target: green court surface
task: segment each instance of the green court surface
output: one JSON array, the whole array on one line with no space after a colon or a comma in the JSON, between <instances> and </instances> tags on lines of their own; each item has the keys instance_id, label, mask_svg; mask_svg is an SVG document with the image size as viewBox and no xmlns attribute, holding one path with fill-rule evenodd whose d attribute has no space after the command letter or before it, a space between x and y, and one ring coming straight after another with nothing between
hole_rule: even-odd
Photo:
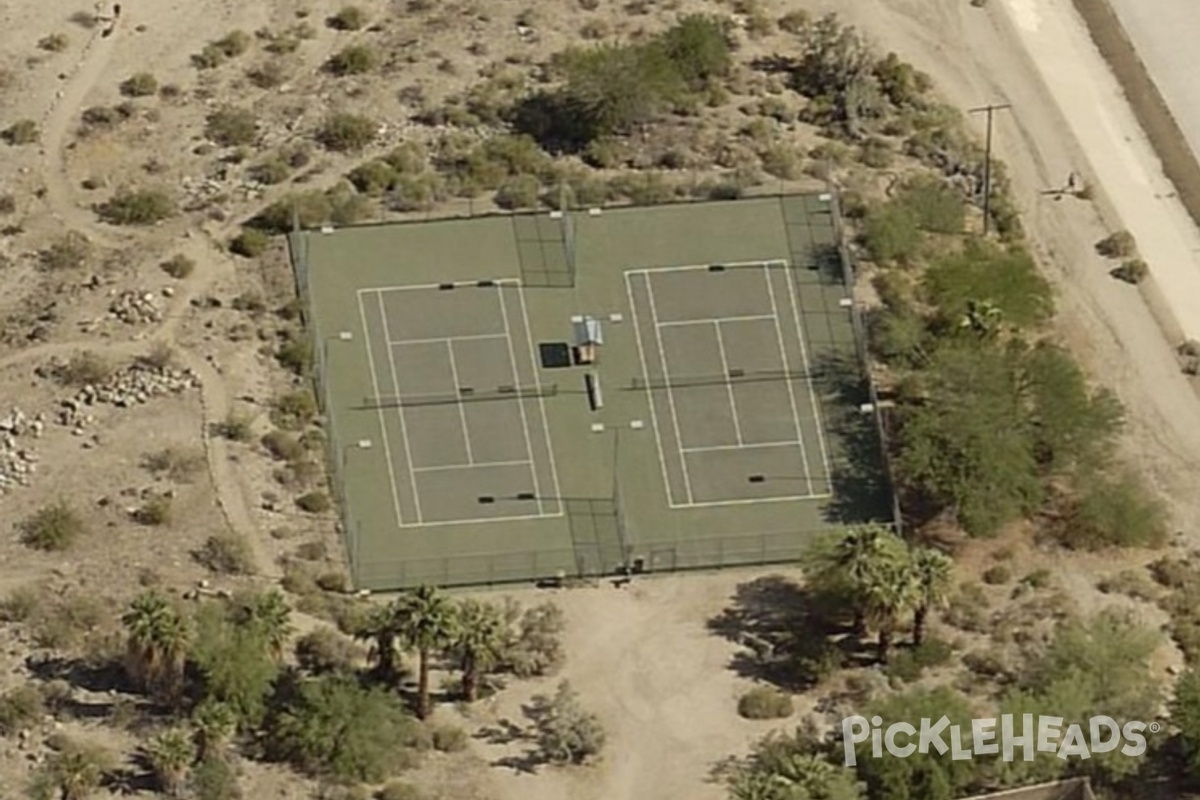
<instances>
[{"instance_id":1,"label":"green court surface","mask_svg":"<svg viewBox=\"0 0 1200 800\"><path fill-rule=\"evenodd\" d=\"M695 204L479 217L296 232L291 238L292 255L317 356L317 381L329 435L330 461L356 586L381 591L426 583L449 586L783 562L798 558L814 534L846 521L848 475L862 473L861 443L847 443L841 421L862 415L857 398L831 388L829 364L855 363L856 335L829 196L805 195Z\"/></svg>"}]
</instances>

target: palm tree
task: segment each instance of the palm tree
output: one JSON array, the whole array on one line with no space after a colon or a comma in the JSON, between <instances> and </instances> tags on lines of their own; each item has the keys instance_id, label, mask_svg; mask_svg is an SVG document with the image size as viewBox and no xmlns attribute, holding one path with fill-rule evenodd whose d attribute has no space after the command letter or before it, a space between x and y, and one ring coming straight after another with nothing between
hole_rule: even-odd
<instances>
[{"instance_id":1,"label":"palm tree","mask_svg":"<svg viewBox=\"0 0 1200 800\"><path fill-rule=\"evenodd\" d=\"M208 700L198 705L192 713L192 723L194 727L197 761L204 761L211 757L220 757L237 725L237 715L231 707L224 703Z\"/></svg>"},{"instance_id":2,"label":"palm tree","mask_svg":"<svg viewBox=\"0 0 1200 800\"><path fill-rule=\"evenodd\" d=\"M128 633L126 645L126 666L131 678L144 689L171 703L177 702L181 696L186 658L191 639L191 632L187 621L166 598L153 591L137 596L121 619Z\"/></svg>"},{"instance_id":3,"label":"palm tree","mask_svg":"<svg viewBox=\"0 0 1200 800\"><path fill-rule=\"evenodd\" d=\"M171 797L178 797L184 785L197 753L197 747L187 732L180 728L172 728L154 738L145 749L145 753L162 790Z\"/></svg>"},{"instance_id":4,"label":"palm tree","mask_svg":"<svg viewBox=\"0 0 1200 800\"><path fill-rule=\"evenodd\" d=\"M861 637L866 635L867 623L866 594L861 590L872 583L872 577L881 564L895 560L898 552L903 543L889 528L879 525L862 525L853 527L836 544L832 558L832 567L838 574L843 583L856 599L853 606L853 626L855 635Z\"/></svg>"},{"instance_id":5,"label":"palm tree","mask_svg":"<svg viewBox=\"0 0 1200 800\"><path fill-rule=\"evenodd\" d=\"M426 719L430 713L429 663L431 655L436 651L444 648L453 641L456 630L456 609L453 603L431 586L422 586L402 596L392 604L392 612L399 640L409 649L416 651L418 656L418 697L417 714L419 718Z\"/></svg>"},{"instance_id":6,"label":"palm tree","mask_svg":"<svg viewBox=\"0 0 1200 800\"><path fill-rule=\"evenodd\" d=\"M459 604L457 610L458 619L455 634L450 646L461 666L463 695L466 703L477 700L479 679L494 667L500 659L506 640L507 626L501 610L493 604L468 599Z\"/></svg>"},{"instance_id":7,"label":"palm tree","mask_svg":"<svg viewBox=\"0 0 1200 800\"><path fill-rule=\"evenodd\" d=\"M867 616L871 623L878 631L878 658L884 665L888 662L894 634L899 618L914 607L918 598L918 582L911 561L885 561L878 564L869 576L863 587L866 604Z\"/></svg>"},{"instance_id":8,"label":"palm tree","mask_svg":"<svg viewBox=\"0 0 1200 800\"><path fill-rule=\"evenodd\" d=\"M397 621L392 606L376 606L370 611L354 633L356 639L367 641L371 643L369 659L374 662L374 671L379 680L389 686L394 685L399 672L397 644L398 640Z\"/></svg>"},{"instance_id":9,"label":"palm tree","mask_svg":"<svg viewBox=\"0 0 1200 800\"><path fill-rule=\"evenodd\" d=\"M913 645L918 646L924 642L928 614L932 609L943 607L946 603L951 580L952 560L942 551L927 547L918 547L913 554L913 564L917 585L917 595L914 609L913 632Z\"/></svg>"},{"instance_id":10,"label":"palm tree","mask_svg":"<svg viewBox=\"0 0 1200 800\"><path fill-rule=\"evenodd\" d=\"M293 632L290 617L291 610L282 594L277 589L254 596L249 608L252 624L256 625L263 636L273 659L278 663L282 660L285 645Z\"/></svg>"},{"instance_id":11,"label":"palm tree","mask_svg":"<svg viewBox=\"0 0 1200 800\"><path fill-rule=\"evenodd\" d=\"M98 754L77 746L71 746L53 756L49 768L54 783L60 792L62 800L86 800L100 787L104 774L104 767Z\"/></svg>"}]
</instances>

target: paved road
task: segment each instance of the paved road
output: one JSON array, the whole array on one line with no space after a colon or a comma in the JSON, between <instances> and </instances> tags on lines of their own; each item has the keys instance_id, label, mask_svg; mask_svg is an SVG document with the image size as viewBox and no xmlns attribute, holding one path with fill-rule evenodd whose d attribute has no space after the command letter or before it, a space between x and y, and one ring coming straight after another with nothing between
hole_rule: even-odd
<instances>
[{"instance_id":1,"label":"paved road","mask_svg":"<svg viewBox=\"0 0 1200 800\"><path fill-rule=\"evenodd\" d=\"M1200 155L1200 89L1195 82L1200 74L1200 0L1108 0L1184 134L1194 154Z\"/></svg>"}]
</instances>

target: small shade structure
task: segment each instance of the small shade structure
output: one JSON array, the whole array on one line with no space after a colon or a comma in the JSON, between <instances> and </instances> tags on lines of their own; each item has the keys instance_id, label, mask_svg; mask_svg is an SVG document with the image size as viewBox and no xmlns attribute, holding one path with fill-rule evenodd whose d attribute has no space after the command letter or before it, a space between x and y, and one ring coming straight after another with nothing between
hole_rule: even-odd
<instances>
[{"instance_id":1,"label":"small shade structure","mask_svg":"<svg viewBox=\"0 0 1200 800\"><path fill-rule=\"evenodd\" d=\"M591 316L585 316L580 320L573 322L574 334L574 343L576 347L591 346L598 346L603 344L603 333L600 320Z\"/></svg>"}]
</instances>

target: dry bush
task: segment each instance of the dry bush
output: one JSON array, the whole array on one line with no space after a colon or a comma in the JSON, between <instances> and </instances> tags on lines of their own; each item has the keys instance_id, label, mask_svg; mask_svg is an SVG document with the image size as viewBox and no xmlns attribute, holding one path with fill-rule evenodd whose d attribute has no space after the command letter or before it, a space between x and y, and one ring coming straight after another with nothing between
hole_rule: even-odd
<instances>
[{"instance_id":1,"label":"dry bush","mask_svg":"<svg viewBox=\"0 0 1200 800\"><path fill-rule=\"evenodd\" d=\"M40 136L39 127L35 120L25 119L16 122L0 132L0 138L10 145L14 146L29 145L37 142Z\"/></svg>"},{"instance_id":2,"label":"dry bush","mask_svg":"<svg viewBox=\"0 0 1200 800\"><path fill-rule=\"evenodd\" d=\"M70 41L68 35L61 33L54 33L46 36L39 40L37 44L38 48L50 52L62 52L68 48Z\"/></svg>"},{"instance_id":3,"label":"dry bush","mask_svg":"<svg viewBox=\"0 0 1200 800\"><path fill-rule=\"evenodd\" d=\"M145 72L141 72L133 75L120 84L119 89L121 94L128 97L143 97L156 94L160 88L155 75Z\"/></svg>"},{"instance_id":4,"label":"dry bush","mask_svg":"<svg viewBox=\"0 0 1200 800\"><path fill-rule=\"evenodd\" d=\"M1118 279L1134 285L1140 284L1149 274L1149 268L1145 261L1140 259L1131 259L1126 261L1120 266L1111 271L1112 276Z\"/></svg>"},{"instance_id":5,"label":"dry bush","mask_svg":"<svg viewBox=\"0 0 1200 800\"><path fill-rule=\"evenodd\" d=\"M247 71L247 78L256 86L263 89L269 89L281 85L286 79L286 74L282 65L276 61L266 61Z\"/></svg>"},{"instance_id":6,"label":"dry bush","mask_svg":"<svg viewBox=\"0 0 1200 800\"><path fill-rule=\"evenodd\" d=\"M304 457L306 450L299 440L294 436L283 431L276 430L269 432L262 437L261 443L266 451L275 459L285 461L296 461Z\"/></svg>"},{"instance_id":7,"label":"dry bush","mask_svg":"<svg viewBox=\"0 0 1200 800\"><path fill-rule=\"evenodd\" d=\"M115 370L112 364L99 354L93 351L81 351L72 356L67 363L59 368L56 372L56 378L62 383L69 386L81 386L103 384L110 378Z\"/></svg>"},{"instance_id":8,"label":"dry bush","mask_svg":"<svg viewBox=\"0 0 1200 800\"><path fill-rule=\"evenodd\" d=\"M176 214L176 207L172 198L165 190L152 188L134 190L122 188L111 199L97 207L97 212L105 222L120 225L147 225L156 223Z\"/></svg>"},{"instance_id":9,"label":"dry bush","mask_svg":"<svg viewBox=\"0 0 1200 800\"><path fill-rule=\"evenodd\" d=\"M198 563L215 573L225 575L246 575L254 573L255 561L252 549L244 537L231 533L224 533L211 536L192 555Z\"/></svg>"},{"instance_id":10,"label":"dry bush","mask_svg":"<svg viewBox=\"0 0 1200 800\"><path fill-rule=\"evenodd\" d=\"M163 370L174 364L176 354L174 348L165 341L156 341L148 351L136 357L136 362L141 365L156 370Z\"/></svg>"},{"instance_id":11,"label":"dry bush","mask_svg":"<svg viewBox=\"0 0 1200 800\"><path fill-rule=\"evenodd\" d=\"M68 231L47 248L39 253L39 262L42 267L51 270L61 270L81 268L87 264L93 253L92 245L89 239L83 234L77 231Z\"/></svg>"},{"instance_id":12,"label":"dry bush","mask_svg":"<svg viewBox=\"0 0 1200 800\"><path fill-rule=\"evenodd\" d=\"M328 149L337 152L348 152L362 150L376 138L378 126L374 120L364 116L346 113L338 113L327 118L317 134L317 140Z\"/></svg>"},{"instance_id":13,"label":"dry bush","mask_svg":"<svg viewBox=\"0 0 1200 800\"><path fill-rule=\"evenodd\" d=\"M242 442L248 442L252 435L251 421L245 417L231 411L224 421L213 423L211 430L212 434L231 441Z\"/></svg>"},{"instance_id":14,"label":"dry bush","mask_svg":"<svg viewBox=\"0 0 1200 800\"><path fill-rule=\"evenodd\" d=\"M202 450L169 446L162 449L148 453L143 457L142 466L157 477L164 477L175 482L183 483L190 482L205 467L205 457Z\"/></svg>"},{"instance_id":15,"label":"dry bush","mask_svg":"<svg viewBox=\"0 0 1200 800\"><path fill-rule=\"evenodd\" d=\"M61 499L43 507L19 523L17 527L22 543L31 548L51 552L66 550L86 532L86 526L82 516L64 500Z\"/></svg>"},{"instance_id":16,"label":"dry bush","mask_svg":"<svg viewBox=\"0 0 1200 800\"><path fill-rule=\"evenodd\" d=\"M257 257L265 253L271 243L270 235L259 229L246 227L239 234L230 241L229 250L234 253L249 258Z\"/></svg>"},{"instance_id":17,"label":"dry bush","mask_svg":"<svg viewBox=\"0 0 1200 800\"><path fill-rule=\"evenodd\" d=\"M794 710L793 703L790 696L772 687L760 686L751 689L740 697L738 703L738 714L747 719L759 720L764 719L779 719L791 716Z\"/></svg>"},{"instance_id":18,"label":"dry bush","mask_svg":"<svg viewBox=\"0 0 1200 800\"><path fill-rule=\"evenodd\" d=\"M332 29L342 31L352 31L362 29L367 24L367 15L362 9L356 6L345 6L326 20L326 24Z\"/></svg>"},{"instance_id":19,"label":"dry bush","mask_svg":"<svg viewBox=\"0 0 1200 800\"><path fill-rule=\"evenodd\" d=\"M172 498L164 494L151 496L138 508L133 512L133 519L140 524L148 526L162 526L169 525L172 520Z\"/></svg>"},{"instance_id":20,"label":"dry bush","mask_svg":"<svg viewBox=\"0 0 1200 800\"><path fill-rule=\"evenodd\" d=\"M211 114L206 118L205 136L216 144L225 147L252 145L258 139L258 119L252 110L230 106L224 106Z\"/></svg>"},{"instance_id":21,"label":"dry bush","mask_svg":"<svg viewBox=\"0 0 1200 800\"><path fill-rule=\"evenodd\" d=\"M365 44L355 44L347 47L332 56L326 64L326 68L329 73L341 77L368 73L376 69L381 61L375 49Z\"/></svg>"},{"instance_id":22,"label":"dry bush","mask_svg":"<svg viewBox=\"0 0 1200 800\"><path fill-rule=\"evenodd\" d=\"M1110 235L1096 244L1097 253L1110 258L1132 258L1136 252L1136 243L1131 233L1126 230L1121 230Z\"/></svg>"},{"instance_id":23,"label":"dry bush","mask_svg":"<svg viewBox=\"0 0 1200 800\"><path fill-rule=\"evenodd\" d=\"M161 269L170 276L176 279L185 279L191 275L194 270L196 265L194 261L185 255L181 254L177 254L160 265Z\"/></svg>"},{"instance_id":24,"label":"dry bush","mask_svg":"<svg viewBox=\"0 0 1200 800\"><path fill-rule=\"evenodd\" d=\"M302 510L309 513L318 514L328 512L332 507L332 503L328 495L322 492L315 491L304 494L296 499L296 505Z\"/></svg>"}]
</instances>

